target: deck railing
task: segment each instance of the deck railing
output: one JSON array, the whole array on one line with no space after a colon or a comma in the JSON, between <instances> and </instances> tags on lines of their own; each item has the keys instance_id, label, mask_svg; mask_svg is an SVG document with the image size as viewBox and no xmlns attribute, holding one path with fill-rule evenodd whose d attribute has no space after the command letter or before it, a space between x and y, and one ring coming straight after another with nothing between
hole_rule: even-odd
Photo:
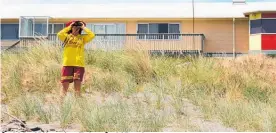
<instances>
[{"instance_id":1,"label":"deck railing","mask_svg":"<svg viewBox=\"0 0 276 133\"><path fill-rule=\"evenodd\" d=\"M92 41L85 45L85 49L90 49L94 50L96 49L100 49L108 51L112 50L135 49L147 50L154 51L179 51L198 52L202 52L204 49L204 40L205 38L203 34L96 34L96 37ZM20 46L22 47L26 47L34 45L36 45L36 41L41 40L37 38L21 38L21 42ZM58 39L56 34L48 34L50 35L46 38L42 39L47 41L47 44L60 45L61 47L62 43L62 42Z\"/></svg>"}]
</instances>

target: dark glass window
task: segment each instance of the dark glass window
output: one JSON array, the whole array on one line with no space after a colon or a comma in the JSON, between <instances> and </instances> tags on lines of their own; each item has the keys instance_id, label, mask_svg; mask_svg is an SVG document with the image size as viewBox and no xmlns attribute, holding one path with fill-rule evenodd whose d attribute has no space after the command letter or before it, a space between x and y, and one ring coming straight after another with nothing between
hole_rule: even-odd
<instances>
[{"instance_id":1,"label":"dark glass window","mask_svg":"<svg viewBox=\"0 0 276 133\"><path fill-rule=\"evenodd\" d=\"M276 33L276 19L262 19L262 25L263 33Z\"/></svg>"},{"instance_id":2,"label":"dark glass window","mask_svg":"<svg viewBox=\"0 0 276 133\"><path fill-rule=\"evenodd\" d=\"M250 34L253 34L262 33L262 23L261 19L257 20L251 20L250 23Z\"/></svg>"},{"instance_id":3,"label":"dark glass window","mask_svg":"<svg viewBox=\"0 0 276 133\"><path fill-rule=\"evenodd\" d=\"M1 24L1 39L4 40L15 40L19 39L19 32L18 34L19 30L19 24Z\"/></svg>"},{"instance_id":4,"label":"dark glass window","mask_svg":"<svg viewBox=\"0 0 276 133\"><path fill-rule=\"evenodd\" d=\"M250 23L250 34L265 33L276 33L276 19L260 19L258 20L251 20Z\"/></svg>"}]
</instances>

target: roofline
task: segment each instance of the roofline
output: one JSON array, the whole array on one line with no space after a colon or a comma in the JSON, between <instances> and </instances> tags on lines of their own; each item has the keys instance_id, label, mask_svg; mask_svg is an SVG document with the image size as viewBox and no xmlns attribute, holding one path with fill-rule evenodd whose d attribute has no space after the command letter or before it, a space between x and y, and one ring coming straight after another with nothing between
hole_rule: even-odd
<instances>
[{"instance_id":1,"label":"roofline","mask_svg":"<svg viewBox=\"0 0 276 133\"><path fill-rule=\"evenodd\" d=\"M96 20L103 19L109 19L113 20L114 19L118 20L123 19L135 20L139 19L141 20L145 19L146 20L162 20L166 19L177 20L185 20L194 19L191 17L169 17L165 18L165 17L163 18L159 17L161 18L147 17L128 17L120 18L118 17L114 18L116 17L103 18L81 17L73 17L67 18L69 17L63 18L49 17L49 20L67 19L92 19ZM230 19L234 18L241 19L247 19L247 17L195 17L195 19L200 19L198 20L203 19ZM1 18L1 20L18 20L21 18Z\"/></svg>"},{"instance_id":2,"label":"roofline","mask_svg":"<svg viewBox=\"0 0 276 133\"><path fill-rule=\"evenodd\" d=\"M254 11L244 12L244 15L247 16L253 13L276 13L276 10L256 10Z\"/></svg>"}]
</instances>

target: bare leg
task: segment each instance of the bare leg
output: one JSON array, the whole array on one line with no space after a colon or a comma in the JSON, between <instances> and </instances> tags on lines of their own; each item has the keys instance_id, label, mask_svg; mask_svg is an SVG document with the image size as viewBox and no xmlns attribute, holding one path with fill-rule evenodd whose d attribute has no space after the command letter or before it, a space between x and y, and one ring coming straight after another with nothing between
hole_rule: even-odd
<instances>
[{"instance_id":1,"label":"bare leg","mask_svg":"<svg viewBox=\"0 0 276 133\"><path fill-rule=\"evenodd\" d=\"M60 93L61 99L62 101L63 99L66 95L69 87L69 82L65 82L61 84L63 85L61 86L63 86Z\"/></svg>"},{"instance_id":2,"label":"bare leg","mask_svg":"<svg viewBox=\"0 0 276 133\"><path fill-rule=\"evenodd\" d=\"M74 84L75 93L77 97L81 97L81 92L80 94L81 86L81 81L76 80L75 79Z\"/></svg>"}]
</instances>

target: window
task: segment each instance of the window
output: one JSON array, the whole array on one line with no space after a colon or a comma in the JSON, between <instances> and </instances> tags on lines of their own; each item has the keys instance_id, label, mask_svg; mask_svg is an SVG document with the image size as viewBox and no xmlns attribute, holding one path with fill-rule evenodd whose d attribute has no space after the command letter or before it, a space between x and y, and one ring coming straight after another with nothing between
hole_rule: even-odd
<instances>
[{"instance_id":1,"label":"window","mask_svg":"<svg viewBox=\"0 0 276 133\"><path fill-rule=\"evenodd\" d=\"M125 24L119 23L102 23L98 24L97 23L93 24L89 25L91 24L86 25L88 26L90 25L92 31L96 34L125 34L125 26L126 28ZM113 35L99 35L101 36L97 36L96 39L103 40L101 39L108 40L117 41L121 41L125 40L125 37L121 36Z\"/></svg>"},{"instance_id":2,"label":"window","mask_svg":"<svg viewBox=\"0 0 276 133\"><path fill-rule=\"evenodd\" d=\"M64 28L64 24L49 24L48 29L48 33L51 34L56 34Z\"/></svg>"},{"instance_id":3,"label":"window","mask_svg":"<svg viewBox=\"0 0 276 133\"><path fill-rule=\"evenodd\" d=\"M87 25L86 27L90 29L96 34L98 34L95 38L93 42L94 42L97 48L104 49L121 49L124 45L125 39L126 41L126 36L117 34L126 34L126 24L124 23L87 23ZM113 35L104 35L106 34L115 34ZM101 34L103 35L98 35Z\"/></svg>"},{"instance_id":4,"label":"window","mask_svg":"<svg viewBox=\"0 0 276 133\"><path fill-rule=\"evenodd\" d=\"M250 28L250 34L253 34L262 33L262 24L261 20L251 20L250 22L250 26L251 30Z\"/></svg>"},{"instance_id":5,"label":"window","mask_svg":"<svg viewBox=\"0 0 276 133\"><path fill-rule=\"evenodd\" d=\"M106 34L105 27L105 25L94 25L94 32L97 34Z\"/></svg>"},{"instance_id":6,"label":"window","mask_svg":"<svg viewBox=\"0 0 276 133\"><path fill-rule=\"evenodd\" d=\"M114 34L118 33L116 31L116 25L112 25L113 24L109 25L94 25L95 31L93 31L97 34ZM113 36L105 36L102 38L109 40L115 40L119 37Z\"/></svg>"},{"instance_id":7,"label":"window","mask_svg":"<svg viewBox=\"0 0 276 133\"><path fill-rule=\"evenodd\" d=\"M36 37L37 36L43 36L47 35L47 24L41 23L39 24L35 23L34 32Z\"/></svg>"},{"instance_id":8,"label":"window","mask_svg":"<svg viewBox=\"0 0 276 133\"><path fill-rule=\"evenodd\" d=\"M34 21L33 23L33 19L29 18L30 19L26 18L22 18L21 20L20 27L20 37L30 37L34 36L34 31L33 27L34 29L33 25Z\"/></svg>"},{"instance_id":9,"label":"window","mask_svg":"<svg viewBox=\"0 0 276 133\"><path fill-rule=\"evenodd\" d=\"M52 24L49 24L48 27L48 33L51 34L52 34L52 30L53 32L52 28L53 28Z\"/></svg>"},{"instance_id":10,"label":"window","mask_svg":"<svg viewBox=\"0 0 276 133\"><path fill-rule=\"evenodd\" d=\"M251 20L250 23L250 34L265 33L276 33L276 19L259 19L257 20Z\"/></svg>"},{"instance_id":11,"label":"window","mask_svg":"<svg viewBox=\"0 0 276 133\"><path fill-rule=\"evenodd\" d=\"M94 32L97 34L116 34L116 25L112 24L94 24Z\"/></svg>"},{"instance_id":12,"label":"window","mask_svg":"<svg viewBox=\"0 0 276 133\"><path fill-rule=\"evenodd\" d=\"M20 22L19 26L20 30L19 36L22 37L28 37L43 36L47 36L48 34L47 30L48 26L48 21L49 17L38 17L35 16L31 17L20 17Z\"/></svg>"},{"instance_id":13,"label":"window","mask_svg":"<svg viewBox=\"0 0 276 133\"><path fill-rule=\"evenodd\" d=\"M19 24L1 24L1 39L4 40L17 40L19 39L19 35L18 37L19 33L18 34L19 30Z\"/></svg>"},{"instance_id":14,"label":"window","mask_svg":"<svg viewBox=\"0 0 276 133\"><path fill-rule=\"evenodd\" d=\"M276 33L276 19L262 19L262 26L263 32L261 33Z\"/></svg>"},{"instance_id":15,"label":"window","mask_svg":"<svg viewBox=\"0 0 276 133\"><path fill-rule=\"evenodd\" d=\"M137 33L142 35L139 35L139 39L145 39L145 36L148 39L179 39L180 29L180 28L179 24L160 23L150 23L148 24L138 24L138 29Z\"/></svg>"}]
</instances>

